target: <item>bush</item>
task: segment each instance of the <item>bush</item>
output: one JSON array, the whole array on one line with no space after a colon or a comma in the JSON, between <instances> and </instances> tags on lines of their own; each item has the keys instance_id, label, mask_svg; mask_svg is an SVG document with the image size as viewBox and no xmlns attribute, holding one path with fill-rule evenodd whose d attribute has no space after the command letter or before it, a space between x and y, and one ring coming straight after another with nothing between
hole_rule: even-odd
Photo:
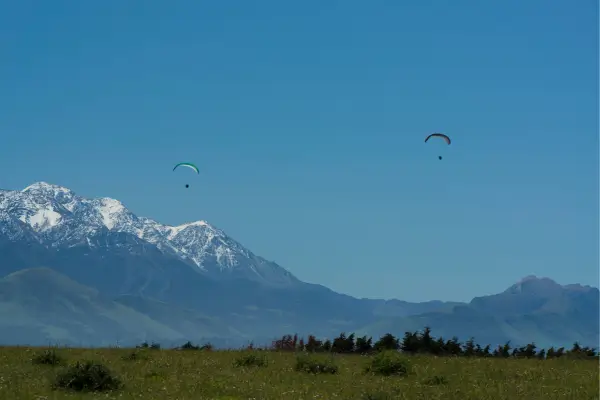
<instances>
[{"instance_id":1,"label":"bush","mask_svg":"<svg viewBox=\"0 0 600 400\"><path fill-rule=\"evenodd\" d=\"M50 350L44 350L42 353L34 355L32 359L32 364L43 365L50 365L54 366L62 364L65 361L58 355L57 355L54 349Z\"/></svg>"},{"instance_id":2,"label":"bush","mask_svg":"<svg viewBox=\"0 0 600 400\"><path fill-rule=\"evenodd\" d=\"M121 381L116 377L112 373L108 368L101 364L89 361L77 362L58 374L55 379L54 386L55 389L66 389L75 391L94 392L99 392L116 390L122 387Z\"/></svg>"},{"instance_id":3,"label":"bush","mask_svg":"<svg viewBox=\"0 0 600 400\"><path fill-rule=\"evenodd\" d=\"M201 346L200 345L200 350L207 351L212 351L214 347L213 346L211 343L207 343Z\"/></svg>"},{"instance_id":4,"label":"bush","mask_svg":"<svg viewBox=\"0 0 600 400\"><path fill-rule=\"evenodd\" d=\"M338 368L333 362L333 360L319 357L311 357L304 355L297 357L295 369L300 372L304 372L316 374L322 373L335 374L338 372Z\"/></svg>"},{"instance_id":5,"label":"bush","mask_svg":"<svg viewBox=\"0 0 600 400\"><path fill-rule=\"evenodd\" d=\"M182 350L198 350L201 348L198 346L194 345L189 341L188 341L179 348Z\"/></svg>"},{"instance_id":6,"label":"bush","mask_svg":"<svg viewBox=\"0 0 600 400\"><path fill-rule=\"evenodd\" d=\"M195 350L208 351L212 351L213 349L213 345L209 343L207 343L201 346L197 345L195 345L190 341L187 342L181 346L175 348L175 349L182 350Z\"/></svg>"},{"instance_id":7,"label":"bush","mask_svg":"<svg viewBox=\"0 0 600 400\"><path fill-rule=\"evenodd\" d=\"M261 355L260 356L255 354L249 353L251 354L246 354L241 356L234 361L234 365L237 367L250 367L254 366L259 367L265 367L268 363L266 357Z\"/></svg>"},{"instance_id":8,"label":"bush","mask_svg":"<svg viewBox=\"0 0 600 400\"><path fill-rule=\"evenodd\" d=\"M136 346L136 348L141 349L147 349L160 350L161 348L160 344L155 342L153 342L150 344L147 343L149 342L144 342L141 344Z\"/></svg>"},{"instance_id":9,"label":"bush","mask_svg":"<svg viewBox=\"0 0 600 400\"><path fill-rule=\"evenodd\" d=\"M128 361L145 360L148 358L146 355L139 351L133 351L125 355L121 358L125 361Z\"/></svg>"},{"instance_id":10,"label":"bush","mask_svg":"<svg viewBox=\"0 0 600 400\"><path fill-rule=\"evenodd\" d=\"M376 391L378 392L367 392L362 394L360 399L363 400L393 400L398 399L398 396L380 391Z\"/></svg>"},{"instance_id":11,"label":"bush","mask_svg":"<svg viewBox=\"0 0 600 400\"><path fill-rule=\"evenodd\" d=\"M443 385L448 384L448 380L443 376L440 376L436 375L425 380L424 383L426 385Z\"/></svg>"},{"instance_id":12,"label":"bush","mask_svg":"<svg viewBox=\"0 0 600 400\"><path fill-rule=\"evenodd\" d=\"M366 369L366 372L377 375L388 376L394 375L399 376L407 376L410 372L410 365L407 360L395 351L386 351L375 355Z\"/></svg>"}]
</instances>

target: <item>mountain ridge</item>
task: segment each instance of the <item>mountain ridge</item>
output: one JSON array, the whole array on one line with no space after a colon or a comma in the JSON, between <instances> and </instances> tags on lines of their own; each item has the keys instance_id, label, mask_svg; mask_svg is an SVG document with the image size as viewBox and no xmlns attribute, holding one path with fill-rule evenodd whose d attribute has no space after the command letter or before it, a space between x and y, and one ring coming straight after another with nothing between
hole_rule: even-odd
<instances>
[{"instance_id":1,"label":"mountain ridge","mask_svg":"<svg viewBox=\"0 0 600 400\"><path fill-rule=\"evenodd\" d=\"M362 299L336 292L322 285L302 282L281 266L256 255L220 230L202 220L175 226L163 225L149 218L137 216L117 200L105 197L91 199L79 196L67 188L38 181L20 191L1 190L0 198L0 278L13 276L0 285L0 306L4 313L0 315L0 342L14 342L22 334L35 341L59 340L105 342L114 339L113 331L132 338L172 342L184 338L195 341L217 337L230 343L271 339L282 334L295 333L331 337L342 332L362 332L369 335L420 329L426 324L445 336L469 337L475 334L482 342L529 341L558 345L576 340L592 345L598 344L598 288L574 284L561 285L550 279L527 276L500 293L475 297L469 302L446 302L437 300L415 303L394 299ZM59 308L35 322L45 303L53 304L52 294L30 279L17 284L24 297L15 296L13 274L21 270L32 276L54 276L50 284L60 298L81 297L82 290L95 290L99 295L81 300L91 312L78 322L77 315ZM125 315L146 329L133 335ZM23 303L24 298L36 299L38 306ZM37 267L49 267L53 275Z\"/></svg>"},{"instance_id":2,"label":"mountain ridge","mask_svg":"<svg viewBox=\"0 0 600 400\"><path fill-rule=\"evenodd\" d=\"M300 282L295 276L281 266L256 255L228 236L221 230L202 220L187 223L177 226L166 225L146 217L139 217L124 206L120 201L108 197L88 198L80 196L68 188L45 182L37 182L20 191L3 190L0 195L0 222L9 220L12 224L3 232L14 238L25 236L43 243L74 245L79 244L88 237L104 230L128 233L156 246L161 252L175 256L187 263L194 265L207 275L220 278L241 277L276 286L287 286Z\"/></svg>"}]
</instances>

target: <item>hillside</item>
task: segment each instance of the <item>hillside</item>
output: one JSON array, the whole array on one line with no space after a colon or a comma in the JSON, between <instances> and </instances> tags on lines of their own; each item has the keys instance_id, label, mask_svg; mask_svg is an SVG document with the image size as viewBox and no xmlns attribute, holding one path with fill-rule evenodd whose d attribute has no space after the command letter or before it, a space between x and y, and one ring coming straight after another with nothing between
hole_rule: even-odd
<instances>
[{"instance_id":1,"label":"hillside","mask_svg":"<svg viewBox=\"0 0 600 400\"><path fill-rule=\"evenodd\" d=\"M435 301L412 303L400 300L360 299L333 291L323 286L302 282L282 267L255 254L204 220L173 227L136 215L117 200L107 198L87 199L62 186L39 182L19 191L0 190L0 277L4 277L1 285L0 343L42 344L47 342L105 344L118 341L132 343L140 339L175 342L181 339L196 341L218 338L228 343L267 342L283 334L292 333L332 337L342 332L356 331L375 336L387 333L399 334L428 325L443 336L477 337L478 341L493 344L511 340L516 343L535 341L551 345L567 345L576 340L594 346L598 344L598 289L576 285L561 285L547 278L528 277L499 294L474 298L469 304Z\"/></svg>"},{"instance_id":2,"label":"hillside","mask_svg":"<svg viewBox=\"0 0 600 400\"><path fill-rule=\"evenodd\" d=\"M105 297L96 290L82 285L48 268L34 268L13 273L0 280L0 327L3 343L51 342L66 343L76 345L109 342L117 343L123 340L138 340L145 339L146 335L163 337L173 339L184 337L169 327L153 320L145 315Z\"/></svg>"},{"instance_id":3,"label":"hillside","mask_svg":"<svg viewBox=\"0 0 600 400\"><path fill-rule=\"evenodd\" d=\"M598 305L600 300L598 289L587 286L575 285L560 285L550 279L529 276L499 294L474 298L469 304L456 306L451 311L426 313L411 316L386 318L359 329L359 333L367 333L381 335L387 332L400 332L413 331L428 326L443 337L457 336L464 341L473 336L481 342L494 344L508 341L519 344L534 340L541 347L566 346L576 341L596 346L600 343L598 328L600 323Z\"/></svg>"}]
</instances>

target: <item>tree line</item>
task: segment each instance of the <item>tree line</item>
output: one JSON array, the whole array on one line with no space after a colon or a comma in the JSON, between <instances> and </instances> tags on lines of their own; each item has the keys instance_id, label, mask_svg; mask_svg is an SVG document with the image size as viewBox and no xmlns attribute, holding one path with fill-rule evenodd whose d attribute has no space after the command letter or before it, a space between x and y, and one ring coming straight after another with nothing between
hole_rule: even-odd
<instances>
[{"instance_id":1,"label":"tree line","mask_svg":"<svg viewBox=\"0 0 600 400\"><path fill-rule=\"evenodd\" d=\"M295 335L285 335L279 339L272 342L271 349L278 351L328 352L346 354L369 354L387 350L396 350L410 355L425 354L439 356L492 357L505 358L527 358L550 359L563 357L582 358L598 358L597 349L581 345L576 341L570 349L551 347L547 349L539 348L533 343L513 348L510 341L493 349L488 345L482 347L471 338L462 344L456 336L446 340L442 337L436 338L432 336L430 327L425 327L422 331L406 332L402 338L398 338L391 334L387 333L374 342L372 337L363 336L358 338L354 333L348 335L344 333L333 339L320 340L310 334L306 340Z\"/></svg>"}]
</instances>

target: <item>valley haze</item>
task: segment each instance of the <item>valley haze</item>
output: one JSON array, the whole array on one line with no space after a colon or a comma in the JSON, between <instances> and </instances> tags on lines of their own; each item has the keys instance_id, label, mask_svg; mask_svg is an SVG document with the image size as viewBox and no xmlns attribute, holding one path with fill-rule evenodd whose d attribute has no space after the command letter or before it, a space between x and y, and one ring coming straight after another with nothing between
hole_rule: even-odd
<instances>
[{"instance_id":1,"label":"valley haze","mask_svg":"<svg viewBox=\"0 0 600 400\"><path fill-rule=\"evenodd\" d=\"M548 278L527 277L498 294L473 298L469 303L436 301L413 303L400 300L360 299L333 291L321 285L303 282L284 268L255 254L221 230L202 220L177 226L164 225L150 218L137 216L117 200L110 198L85 198L62 186L39 182L20 190L0 190L0 344L41 345L52 343L77 346L132 345L145 341L155 341L165 345L180 345L185 341L210 342L218 346L238 346L251 342L265 344L284 334L313 335L332 338L342 332L354 332L375 337L388 333L399 335L429 326L436 336L467 338L474 336L477 342L494 345L510 341L517 345L534 341L539 347L568 346L575 342L596 347L599 342L599 288L579 285L561 285Z\"/></svg>"}]
</instances>

